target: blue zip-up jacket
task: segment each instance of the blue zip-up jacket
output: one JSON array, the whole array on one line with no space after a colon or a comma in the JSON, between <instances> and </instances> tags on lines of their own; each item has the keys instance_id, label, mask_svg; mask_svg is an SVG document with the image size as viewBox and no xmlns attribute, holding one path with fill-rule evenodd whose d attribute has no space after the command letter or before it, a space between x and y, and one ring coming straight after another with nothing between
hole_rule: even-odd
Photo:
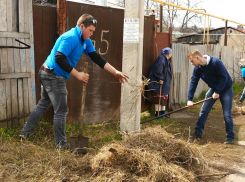
<instances>
[{"instance_id":1,"label":"blue zip-up jacket","mask_svg":"<svg viewBox=\"0 0 245 182\"><path fill-rule=\"evenodd\" d=\"M163 80L164 82L162 86L162 90L161 94L168 95L169 95L170 88L171 84L172 76L171 62L168 60L166 56L161 54L161 55L158 56L153 65L150 72L149 77L151 83L148 86L149 89L159 94L160 92L160 84L156 82L159 82L159 80Z\"/></svg>"},{"instance_id":2,"label":"blue zip-up jacket","mask_svg":"<svg viewBox=\"0 0 245 182\"><path fill-rule=\"evenodd\" d=\"M192 101L200 78L211 88L215 90L215 93L219 94L224 90L225 90L229 89L232 85L232 80L227 70L220 59L213 57L209 55L210 57L210 61L208 65L206 66L202 66L194 67L193 76L192 76L188 94L188 100L191 101Z\"/></svg>"}]
</instances>

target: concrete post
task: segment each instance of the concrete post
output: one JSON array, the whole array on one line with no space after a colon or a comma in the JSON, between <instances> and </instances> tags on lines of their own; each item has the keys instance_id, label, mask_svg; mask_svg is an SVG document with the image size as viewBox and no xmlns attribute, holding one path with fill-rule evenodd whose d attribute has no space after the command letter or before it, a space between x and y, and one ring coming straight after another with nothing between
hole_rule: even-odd
<instances>
[{"instance_id":1,"label":"concrete post","mask_svg":"<svg viewBox=\"0 0 245 182\"><path fill-rule=\"evenodd\" d=\"M128 83L122 84L121 93L121 105L120 109L121 113L120 130L127 132L131 132L140 130L140 125L141 103L141 95L140 91L142 79L142 73L143 51L143 44L144 22L144 0L135 1L129 0L125 0L124 29L123 59L122 71L127 74L130 78ZM131 29L131 25L126 24L131 21L132 22L139 22L134 24L133 24ZM136 41L129 41L133 39L139 39ZM138 32L134 30L139 30Z\"/></svg>"}]
</instances>

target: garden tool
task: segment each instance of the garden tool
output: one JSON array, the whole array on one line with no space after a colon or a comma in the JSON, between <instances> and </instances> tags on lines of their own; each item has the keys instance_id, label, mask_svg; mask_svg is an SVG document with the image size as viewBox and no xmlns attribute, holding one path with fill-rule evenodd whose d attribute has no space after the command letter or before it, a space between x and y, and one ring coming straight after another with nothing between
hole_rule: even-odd
<instances>
[{"instance_id":1,"label":"garden tool","mask_svg":"<svg viewBox=\"0 0 245 182\"><path fill-rule=\"evenodd\" d=\"M150 119L142 122L140 123L142 124L150 121L164 117L166 117L166 116L179 111L183 110L188 108L188 106L186 106L184 107L179 109L169 112L166 114L161 115ZM211 97L206 99L205 99L195 103L192 105L196 105L202 103L211 99L213 98Z\"/></svg>"},{"instance_id":2,"label":"garden tool","mask_svg":"<svg viewBox=\"0 0 245 182\"><path fill-rule=\"evenodd\" d=\"M161 104L160 106L161 100L161 94L162 88L162 84L160 84L160 94L159 99L158 112L158 117L159 115L160 110Z\"/></svg>"},{"instance_id":3,"label":"garden tool","mask_svg":"<svg viewBox=\"0 0 245 182\"><path fill-rule=\"evenodd\" d=\"M82 136L83 131L83 127L84 119L83 114L85 105L86 89L86 83L83 83L83 87L82 98L81 115L79 131L79 136L77 137L70 137L70 147L72 152L73 150L73 153L80 154L86 154L87 152L88 142L89 138ZM88 62L85 62L84 74L85 73L87 73L88 67Z\"/></svg>"}]
</instances>

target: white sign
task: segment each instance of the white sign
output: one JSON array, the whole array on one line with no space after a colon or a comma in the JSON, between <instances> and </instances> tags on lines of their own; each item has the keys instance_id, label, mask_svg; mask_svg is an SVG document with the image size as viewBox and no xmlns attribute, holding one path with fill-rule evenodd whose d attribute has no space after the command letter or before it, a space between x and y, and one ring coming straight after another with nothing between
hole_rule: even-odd
<instances>
[{"instance_id":1,"label":"white sign","mask_svg":"<svg viewBox=\"0 0 245 182\"><path fill-rule=\"evenodd\" d=\"M139 41L139 20L138 18L136 19L124 19L124 27L123 42L126 43L138 43Z\"/></svg>"}]
</instances>

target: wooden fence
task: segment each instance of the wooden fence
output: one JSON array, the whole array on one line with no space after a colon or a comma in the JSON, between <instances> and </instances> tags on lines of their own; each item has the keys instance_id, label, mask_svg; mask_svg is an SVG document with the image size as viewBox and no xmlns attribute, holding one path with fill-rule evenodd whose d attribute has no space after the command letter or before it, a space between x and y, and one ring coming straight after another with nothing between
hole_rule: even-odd
<instances>
[{"instance_id":1,"label":"wooden fence","mask_svg":"<svg viewBox=\"0 0 245 182\"><path fill-rule=\"evenodd\" d=\"M194 67L190 62L187 56L190 51L197 49L203 54L207 54L211 55L215 57L219 57L220 53L220 45L197 45L191 46L188 44L172 43L173 56L172 54L173 68L174 76L171 87L170 103L177 103L186 102L188 98L188 93L190 82ZM238 62L241 58L241 54L236 51L230 50L226 47L224 45L221 49L221 59L223 63L226 67L230 75L235 83L241 83L241 79L242 79L239 66L238 67ZM209 88L206 83L200 80L195 93L194 97L198 97L203 91L207 91ZM173 85L174 82L174 87Z\"/></svg>"},{"instance_id":2,"label":"wooden fence","mask_svg":"<svg viewBox=\"0 0 245 182\"><path fill-rule=\"evenodd\" d=\"M32 6L32 1L28 0L0 0L0 127L6 127L17 126L18 124L22 124L26 121L27 117L34 106L36 101L35 94L34 52L33 35ZM30 46L30 47L24 45L14 40L16 39ZM16 48L17 47L28 47L24 49Z\"/></svg>"}]
</instances>

